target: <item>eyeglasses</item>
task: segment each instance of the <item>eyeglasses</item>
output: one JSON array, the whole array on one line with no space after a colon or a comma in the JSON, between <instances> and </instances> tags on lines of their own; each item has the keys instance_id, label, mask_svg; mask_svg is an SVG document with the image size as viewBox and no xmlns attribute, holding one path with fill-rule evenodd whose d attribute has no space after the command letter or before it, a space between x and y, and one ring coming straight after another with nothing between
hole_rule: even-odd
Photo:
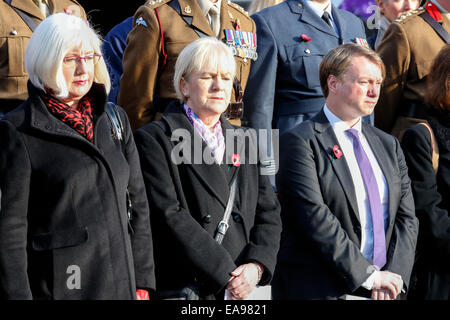
<instances>
[{"instance_id":1,"label":"eyeglasses","mask_svg":"<svg viewBox=\"0 0 450 320\"><path fill-rule=\"evenodd\" d=\"M99 61L102 56L102 54L92 53L94 54L89 54L85 56L68 56L63 59L63 65L67 67L74 68L79 64L81 64L82 59L87 64L91 64L95 65Z\"/></svg>"}]
</instances>

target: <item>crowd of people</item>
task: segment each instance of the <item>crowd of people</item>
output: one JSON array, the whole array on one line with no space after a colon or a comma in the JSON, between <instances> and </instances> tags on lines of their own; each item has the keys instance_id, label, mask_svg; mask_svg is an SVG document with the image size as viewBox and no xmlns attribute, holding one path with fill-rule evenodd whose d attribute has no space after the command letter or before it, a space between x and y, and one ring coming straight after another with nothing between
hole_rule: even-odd
<instances>
[{"instance_id":1,"label":"crowd of people","mask_svg":"<svg viewBox=\"0 0 450 320\"><path fill-rule=\"evenodd\" d=\"M368 37L365 21L349 11L349 1L337 8L330 0L253 0L247 13L241 6L227 0L143 0L133 16L125 16L103 37L89 21L89 9L75 0L0 1L0 299L217 300L273 299L278 300L340 299L409 300L450 300L450 292L450 184L450 0L428 0L421 5L418 0L377 0L377 29Z\"/></svg>"}]
</instances>

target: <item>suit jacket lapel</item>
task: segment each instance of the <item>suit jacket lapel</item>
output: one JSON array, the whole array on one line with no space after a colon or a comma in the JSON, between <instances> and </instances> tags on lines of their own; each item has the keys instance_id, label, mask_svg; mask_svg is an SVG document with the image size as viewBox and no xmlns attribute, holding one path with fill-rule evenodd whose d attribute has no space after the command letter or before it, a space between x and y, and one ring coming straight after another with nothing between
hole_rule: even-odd
<instances>
[{"instance_id":1,"label":"suit jacket lapel","mask_svg":"<svg viewBox=\"0 0 450 320\"><path fill-rule=\"evenodd\" d=\"M225 208L229 193L229 190L226 177L224 172L217 163L209 164L202 163L197 165L194 161L194 143L193 139L200 139L196 141L201 141L201 150L202 154L196 157L200 156L203 163L203 155L207 146L201 137L196 131L182 110L182 106L177 104L175 105L169 105L163 118L166 120L169 125L171 134L175 130L180 128L185 130L189 133L191 150L191 156L189 160L184 153L183 158L185 166L194 172L197 177L207 190L216 197Z\"/></svg>"},{"instance_id":2,"label":"suit jacket lapel","mask_svg":"<svg viewBox=\"0 0 450 320\"><path fill-rule=\"evenodd\" d=\"M393 198L394 194L391 190L394 188L392 179L392 175L393 171L386 160L390 155L386 154L386 150L384 149L379 137L369 125L363 123L362 131L371 148L380 167L385 177L388 186L389 216L389 222L392 222L392 219L394 219L396 211L395 202Z\"/></svg>"},{"instance_id":3,"label":"suit jacket lapel","mask_svg":"<svg viewBox=\"0 0 450 320\"><path fill-rule=\"evenodd\" d=\"M317 29L335 37L338 38L338 36L334 30L334 29L329 26L311 9L302 1L294 2L296 1L289 1L288 4L290 7L292 12L296 13L300 15L300 20L305 23L312 26ZM334 17L334 11L333 13L333 19Z\"/></svg>"},{"instance_id":4,"label":"suit jacket lapel","mask_svg":"<svg viewBox=\"0 0 450 320\"><path fill-rule=\"evenodd\" d=\"M224 158L225 162L224 164L228 166L231 177L230 182L232 181L234 177L238 172L240 168L240 162L247 161L250 159L245 159L245 141L243 136L239 132L241 131L236 131L234 127L227 121L222 114L221 118L224 137L226 142L225 147L225 153ZM231 137L227 138L226 130L231 130L233 133L233 137L232 141L229 141ZM237 155L239 160L239 164L233 164L233 155ZM233 142L233 144L230 143Z\"/></svg>"},{"instance_id":5,"label":"suit jacket lapel","mask_svg":"<svg viewBox=\"0 0 450 320\"><path fill-rule=\"evenodd\" d=\"M179 0L181 15L186 18L186 17L189 19L185 19L186 22L203 33L209 36L215 37L209 24L199 5L197 1L193 0Z\"/></svg>"},{"instance_id":6,"label":"suit jacket lapel","mask_svg":"<svg viewBox=\"0 0 450 320\"><path fill-rule=\"evenodd\" d=\"M35 3L31 0L27 1L23 1L13 0L11 2L11 6L16 8L31 16L32 16L42 21L43 20L45 19L41 12Z\"/></svg>"},{"instance_id":7,"label":"suit jacket lapel","mask_svg":"<svg viewBox=\"0 0 450 320\"><path fill-rule=\"evenodd\" d=\"M357 201L355 191L355 189L349 168L344 156L338 159L335 159L332 151L333 146L339 144L335 135L332 127L322 110L313 120L315 123L315 130L318 132L316 136L326 153L329 161L332 166L337 177L346 196L351 209L355 215L356 219L360 222L359 214L357 206Z\"/></svg>"}]
</instances>

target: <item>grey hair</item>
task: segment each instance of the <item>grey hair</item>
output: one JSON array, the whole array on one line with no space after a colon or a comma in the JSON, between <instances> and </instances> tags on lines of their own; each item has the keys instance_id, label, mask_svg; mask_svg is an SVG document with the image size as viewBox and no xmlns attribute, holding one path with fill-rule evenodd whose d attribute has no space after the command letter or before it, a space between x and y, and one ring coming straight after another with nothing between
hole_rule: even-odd
<instances>
[{"instance_id":1,"label":"grey hair","mask_svg":"<svg viewBox=\"0 0 450 320\"><path fill-rule=\"evenodd\" d=\"M102 41L100 37L89 25L87 21L75 16L64 13L56 13L45 19L35 30L28 43L25 55L25 67L28 73L30 81L34 86L43 90L46 88L52 89L58 98L66 98L69 94L62 70L62 65L64 57L72 48L80 45L92 47L95 53L101 53L101 45ZM95 66L94 73L94 82L104 84L108 94L110 87L110 80L106 65L103 59L100 59Z\"/></svg>"}]
</instances>

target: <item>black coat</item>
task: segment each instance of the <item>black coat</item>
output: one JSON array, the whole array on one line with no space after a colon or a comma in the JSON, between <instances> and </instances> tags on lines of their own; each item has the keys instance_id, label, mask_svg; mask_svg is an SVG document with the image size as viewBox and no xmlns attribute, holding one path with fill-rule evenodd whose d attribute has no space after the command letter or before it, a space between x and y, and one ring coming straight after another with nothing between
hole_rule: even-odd
<instances>
[{"instance_id":1,"label":"black coat","mask_svg":"<svg viewBox=\"0 0 450 320\"><path fill-rule=\"evenodd\" d=\"M0 121L0 187L2 191L0 225L0 297L11 299L135 299L135 288L154 288L152 245L148 206L137 153L125 111L120 111L125 130L126 158L122 152L120 142L112 139L110 122L104 111L106 96L104 88L95 84L91 90L95 99L94 104L94 144L90 142L50 113L39 96L38 90L29 84L30 99L7 115L7 121ZM133 204L132 220L129 227L126 206L126 189L128 185ZM76 277L80 280L78 289ZM134 228L134 234L128 234Z\"/></svg>"},{"instance_id":2,"label":"black coat","mask_svg":"<svg viewBox=\"0 0 450 320\"><path fill-rule=\"evenodd\" d=\"M267 177L259 174L258 164L241 164L240 166L211 164L174 164L171 159L172 150L181 146L178 142L172 143L170 138L176 129L185 129L190 138L194 136L194 128L178 103L174 102L168 106L162 120L147 125L136 131L135 138L140 157L143 174L152 214L151 221L154 240L156 285L157 291L174 290L192 284L196 278L204 295L216 293L222 289L230 278L230 273L239 265L255 260L265 266L265 271L260 284L266 284L270 281L275 265L281 229L281 223L279 213L280 207ZM237 175L237 190L229 229L221 246L213 238L217 226L223 216L229 193L229 185L233 175ZM248 160L249 142L244 149L232 150L230 154L237 153ZM222 130L235 128L222 117ZM196 136L202 144L202 151L208 148L195 130ZM184 159L192 159L184 152ZM226 143L226 148L230 148L230 144ZM239 138L244 137L241 131Z\"/></svg>"},{"instance_id":3,"label":"black coat","mask_svg":"<svg viewBox=\"0 0 450 320\"><path fill-rule=\"evenodd\" d=\"M420 222L415 271L416 281L415 288L410 297L421 299L450 299L450 215L450 157L449 146L450 128L447 126L447 141L446 145L439 143L439 162L437 174L433 171L432 162L432 150L429 130L422 125L417 125L408 129L403 136L402 143L412 183L412 189L415 202L416 214Z\"/></svg>"}]
</instances>

